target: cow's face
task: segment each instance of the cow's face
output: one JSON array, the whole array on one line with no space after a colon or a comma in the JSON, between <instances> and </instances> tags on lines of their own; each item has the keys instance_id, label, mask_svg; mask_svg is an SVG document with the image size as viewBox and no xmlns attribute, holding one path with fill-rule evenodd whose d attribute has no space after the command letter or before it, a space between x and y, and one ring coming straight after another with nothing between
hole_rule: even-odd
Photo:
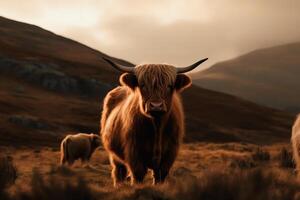
<instances>
[{"instance_id":1,"label":"cow's face","mask_svg":"<svg viewBox=\"0 0 300 200\"><path fill-rule=\"evenodd\" d=\"M125 73L121 76L120 80L121 84L129 86L131 89L139 95L140 99L139 103L141 112L149 117L158 117L168 113L172 105L173 95L175 92L179 92L191 85L191 79L184 74L177 74L175 67L168 65L164 65L153 64L149 65L141 65L136 67L134 73Z\"/></svg>"},{"instance_id":2,"label":"cow's face","mask_svg":"<svg viewBox=\"0 0 300 200\"><path fill-rule=\"evenodd\" d=\"M90 135L91 146L94 148L99 147L101 143L101 139L100 136L92 133Z\"/></svg>"}]
</instances>

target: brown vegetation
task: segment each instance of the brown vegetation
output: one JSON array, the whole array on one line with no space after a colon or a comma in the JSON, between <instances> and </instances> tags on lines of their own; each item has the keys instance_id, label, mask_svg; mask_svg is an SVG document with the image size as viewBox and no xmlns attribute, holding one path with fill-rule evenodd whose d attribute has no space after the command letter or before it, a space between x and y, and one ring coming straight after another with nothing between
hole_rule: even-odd
<instances>
[{"instance_id":1,"label":"brown vegetation","mask_svg":"<svg viewBox=\"0 0 300 200\"><path fill-rule=\"evenodd\" d=\"M152 186L149 173L146 178L146 183L133 187L126 184L119 188L113 189L110 177L110 167L108 162L108 158L102 148L96 152L91 162L92 166L83 168L76 165L71 168L58 166L59 158L59 152L44 148L39 151L34 151L27 148L23 149L6 148L1 150L7 154L14 157L14 165L18 167L19 175L15 183L6 189L1 194L1 200L9 200L16 199L20 200L57 199L84 199L88 200L93 199L202 199L212 199L216 200L220 199L247 200L253 199L264 200L273 199L277 200L294 199L299 199L300 185L292 169L288 168L282 168L280 156L282 147L288 148L283 144L259 147L257 145L232 143L226 144L203 144L202 143L185 145L180 152L179 157L172 169L171 174L164 185ZM254 167L248 168L230 167L231 163L241 159L254 163ZM267 163L265 159L252 160L252 155L256 154L258 148L271 156Z\"/></svg>"},{"instance_id":2,"label":"brown vegetation","mask_svg":"<svg viewBox=\"0 0 300 200\"><path fill-rule=\"evenodd\" d=\"M280 160L280 166L286 168L295 168L295 163L293 157L292 150L288 150L287 148L283 147L280 152L279 158Z\"/></svg>"}]
</instances>

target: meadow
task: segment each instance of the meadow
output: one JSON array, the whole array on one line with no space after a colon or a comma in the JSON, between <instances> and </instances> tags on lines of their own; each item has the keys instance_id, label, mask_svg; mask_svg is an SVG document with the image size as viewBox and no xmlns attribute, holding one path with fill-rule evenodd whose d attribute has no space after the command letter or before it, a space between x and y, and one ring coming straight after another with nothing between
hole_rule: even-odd
<instances>
[{"instance_id":1,"label":"meadow","mask_svg":"<svg viewBox=\"0 0 300 200\"><path fill-rule=\"evenodd\" d=\"M12 147L1 147L2 156L0 165L1 171L6 172L1 174L1 199L5 200L18 199L22 200L29 199L35 200L40 199L122 199L226 199L300 199L300 185L297 180L291 155L290 145L285 143L266 146L243 143L192 143L183 145L167 180L164 184L153 186L150 170L143 184L130 187L129 180L122 186L114 189L110 175L111 168L106 152L100 147L93 156L89 165L82 166L79 160L71 167L60 167L59 162L60 153L58 148L52 147L37 147L33 148L23 147L16 148Z\"/></svg>"}]
</instances>

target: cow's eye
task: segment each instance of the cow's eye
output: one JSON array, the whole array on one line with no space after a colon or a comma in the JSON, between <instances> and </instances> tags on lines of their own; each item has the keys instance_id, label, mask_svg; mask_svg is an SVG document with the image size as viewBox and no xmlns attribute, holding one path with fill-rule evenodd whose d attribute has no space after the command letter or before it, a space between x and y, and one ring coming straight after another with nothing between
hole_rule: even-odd
<instances>
[{"instance_id":1,"label":"cow's eye","mask_svg":"<svg viewBox=\"0 0 300 200\"><path fill-rule=\"evenodd\" d=\"M168 90L171 91L173 90L173 85L168 85Z\"/></svg>"},{"instance_id":2,"label":"cow's eye","mask_svg":"<svg viewBox=\"0 0 300 200\"><path fill-rule=\"evenodd\" d=\"M139 84L140 89L145 89L145 85L146 84L143 83Z\"/></svg>"}]
</instances>

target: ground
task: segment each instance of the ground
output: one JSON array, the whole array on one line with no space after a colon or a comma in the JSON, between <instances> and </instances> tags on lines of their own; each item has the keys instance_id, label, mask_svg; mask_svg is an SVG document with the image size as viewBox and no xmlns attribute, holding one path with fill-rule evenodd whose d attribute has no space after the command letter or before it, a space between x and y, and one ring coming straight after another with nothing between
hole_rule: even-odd
<instances>
[{"instance_id":1,"label":"ground","mask_svg":"<svg viewBox=\"0 0 300 200\"><path fill-rule=\"evenodd\" d=\"M221 144L209 143L192 143L182 145L179 155L170 173L167 183L162 186L152 187L151 172L148 173L144 184L138 188L153 188L151 190L165 191L163 188L173 185L174 181L179 180L183 177L188 177L189 180L197 179L210 180L205 177L213 171L222 174L227 174L225 177L233 171L247 171L259 168L265 171L274 171L280 179L297 181L294 169L284 165L284 160L282 151L286 148L289 152L289 144L285 143L266 146L260 146L252 144L230 143ZM20 191L30 191L32 183L33 173L38 173L43 178L48 180L49 177L55 178L58 183L66 181L75 182L79 177L83 178L89 187L101 194L105 194L112 199L124 198L134 194L136 196L136 188L129 186L129 181L121 188L114 189L110 173L111 169L107 154L101 146L93 155L89 166L82 166L79 160L73 166L65 168L59 167L60 153L59 148L48 147L30 148L26 147L22 148L4 147L0 148L2 154L13 156L13 162L18 171L16 180L14 185L10 186L8 190L11 195ZM178 183L174 184L178 187Z\"/></svg>"}]
</instances>

